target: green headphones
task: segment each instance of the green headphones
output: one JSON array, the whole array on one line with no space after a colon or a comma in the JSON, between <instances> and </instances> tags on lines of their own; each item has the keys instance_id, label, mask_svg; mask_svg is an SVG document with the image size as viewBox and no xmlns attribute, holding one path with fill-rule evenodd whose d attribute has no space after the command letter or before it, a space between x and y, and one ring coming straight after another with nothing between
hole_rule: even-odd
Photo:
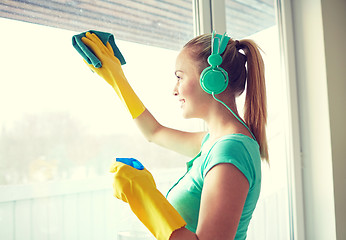
<instances>
[{"instance_id":1,"label":"green headphones","mask_svg":"<svg viewBox=\"0 0 346 240\"><path fill-rule=\"evenodd\" d=\"M227 106L224 102L217 98L215 95L223 92L227 88L229 80L228 74L225 70L220 67L222 60L221 54L225 51L227 44L231 37L226 36L226 32L222 35L216 34L213 31L211 42L211 54L208 58L209 67L205 68L202 72L200 76L200 84L203 90L208 93L212 95L215 100L219 102L227 108L234 116L239 122L243 124L250 133L255 141L257 141L255 135L251 131L244 121L237 116L232 110L231 108Z\"/></svg>"},{"instance_id":2,"label":"green headphones","mask_svg":"<svg viewBox=\"0 0 346 240\"><path fill-rule=\"evenodd\" d=\"M211 45L211 54L208 58L208 62L210 66L203 70L200 76L200 85L204 91L210 94L218 94L224 91L228 85L228 73L223 69L220 66L222 62L222 58L221 55L225 50L230 37L226 36L226 33L222 34L224 35L216 34L214 30L212 34Z\"/></svg>"}]
</instances>

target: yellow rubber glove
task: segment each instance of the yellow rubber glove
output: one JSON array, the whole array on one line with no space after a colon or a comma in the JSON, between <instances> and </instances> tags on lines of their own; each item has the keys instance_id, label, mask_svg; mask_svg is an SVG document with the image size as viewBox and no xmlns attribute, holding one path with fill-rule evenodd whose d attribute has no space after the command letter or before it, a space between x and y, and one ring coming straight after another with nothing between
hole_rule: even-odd
<instances>
[{"instance_id":1,"label":"yellow rubber glove","mask_svg":"<svg viewBox=\"0 0 346 240\"><path fill-rule=\"evenodd\" d=\"M187 224L179 214L157 188L154 180L150 172L144 168L142 171L120 162L114 162L111 167L110 172L115 173L113 185L114 196L128 203L133 211L139 219L150 231L158 240L168 240L173 232L177 229L184 227Z\"/></svg>"},{"instance_id":2,"label":"yellow rubber glove","mask_svg":"<svg viewBox=\"0 0 346 240\"><path fill-rule=\"evenodd\" d=\"M92 71L95 72L109 83L114 89L119 97L126 107L130 113L133 119L137 118L140 114L144 112L145 107L133 90L127 80L122 70L120 61L114 55L111 45L107 41L106 47L101 41L96 34L87 32L85 37L82 38L82 42L88 47L92 50L96 57L100 60L102 64L102 68L96 68L91 64L86 63Z\"/></svg>"}]
</instances>

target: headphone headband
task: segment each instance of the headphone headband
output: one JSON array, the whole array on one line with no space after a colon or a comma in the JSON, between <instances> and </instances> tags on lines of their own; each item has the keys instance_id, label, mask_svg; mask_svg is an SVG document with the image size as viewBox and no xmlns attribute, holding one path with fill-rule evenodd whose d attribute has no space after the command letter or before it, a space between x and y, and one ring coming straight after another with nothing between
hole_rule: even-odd
<instances>
[{"instance_id":1,"label":"headphone headband","mask_svg":"<svg viewBox=\"0 0 346 240\"><path fill-rule=\"evenodd\" d=\"M227 36L225 32L223 35L217 34L216 34L214 30L212 34L211 47L211 55L216 54L217 54L221 55L225 50L227 46L228 42L230 39L231 38Z\"/></svg>"}]
</instances>

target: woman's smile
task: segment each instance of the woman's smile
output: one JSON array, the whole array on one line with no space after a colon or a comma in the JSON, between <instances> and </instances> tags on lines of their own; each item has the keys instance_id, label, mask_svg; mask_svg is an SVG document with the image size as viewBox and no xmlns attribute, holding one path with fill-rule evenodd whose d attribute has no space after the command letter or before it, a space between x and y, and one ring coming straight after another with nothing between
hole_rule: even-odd
<instances>
[{"instance_id":1,"label":"woman's smile","mask_svg":"<svg viewBox=\"0 0 346 240\"><path fill-rule=\"evenodd\" d=\"M182 108L185 102L185 99L179 99L179 101L181 104L181 108Z\"/></svg>"}]
</instances>

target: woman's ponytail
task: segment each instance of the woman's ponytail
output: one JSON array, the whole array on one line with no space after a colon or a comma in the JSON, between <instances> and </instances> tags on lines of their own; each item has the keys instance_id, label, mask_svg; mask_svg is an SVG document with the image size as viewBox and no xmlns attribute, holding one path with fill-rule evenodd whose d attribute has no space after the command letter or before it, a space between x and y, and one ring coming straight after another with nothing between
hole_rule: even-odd
<instances>
[{"instance_id":1,"label":"woman's ponytail","mask_svg":"<svg viewBox=\"0 0 346 240\"><path fill-rule=\"evenodd\" d=\"M269 162L268 149L266 134L267 110L265 76L264 63L258 47L254 41L245 39L238 42L238 48L243 50L245 54L247 61L247 82L245 102L244 109L244 119L250 129L254 134L260 146L260 153L262 158L268 162Z\"/></svg>"}]
</instances>

